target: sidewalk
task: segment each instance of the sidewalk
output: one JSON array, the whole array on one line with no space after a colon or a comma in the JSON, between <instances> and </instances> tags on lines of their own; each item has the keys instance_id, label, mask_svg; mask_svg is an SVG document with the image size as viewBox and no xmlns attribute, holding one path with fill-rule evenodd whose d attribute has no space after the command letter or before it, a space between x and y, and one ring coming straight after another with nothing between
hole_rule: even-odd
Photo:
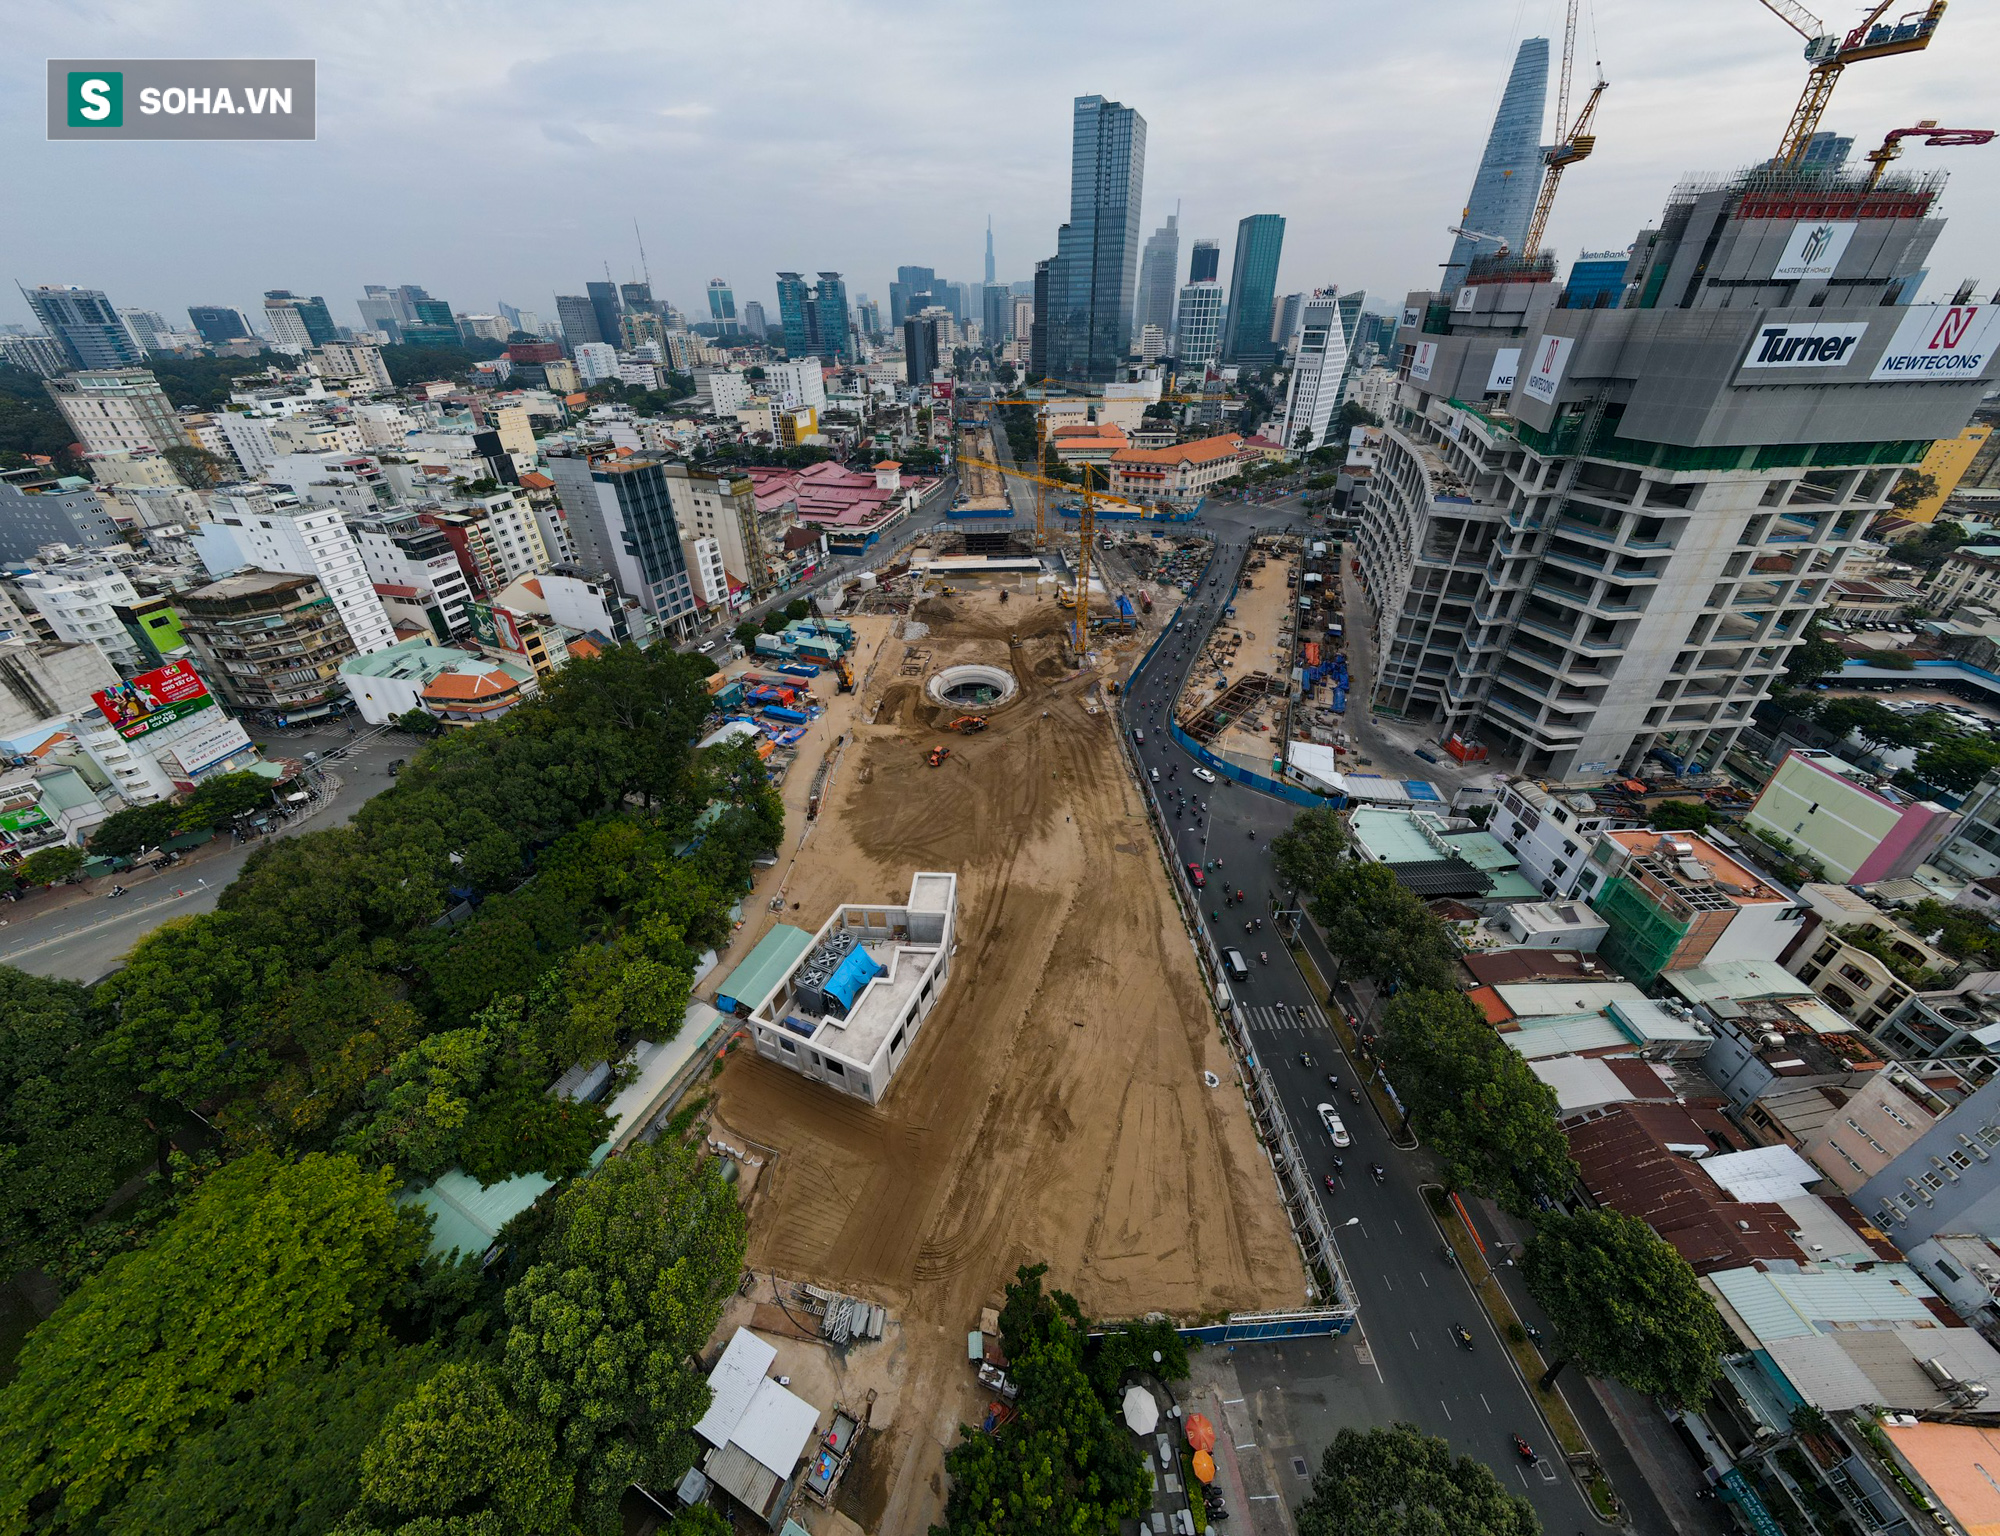
<instances>
[{"instance_id":1,"label":"sidewalk","mask_svg":"<svg viewBox=\"0 0 2000 1536\"><path fill-rule=\"evenodd\" d=\"M1190 1351L1190 1380L1181 1398L1184 1412L1206 1414L1218 1432L1214 1454L1218 1486L1222 1489L1230 1516L1226 1524L1210 1526L1231 1536L1296 1536L1296 1529L1270 1457L1258 1442L1256 1412L1246 1400L1228 1347L1213 1347Z\"/></svg>"}]
</instances>

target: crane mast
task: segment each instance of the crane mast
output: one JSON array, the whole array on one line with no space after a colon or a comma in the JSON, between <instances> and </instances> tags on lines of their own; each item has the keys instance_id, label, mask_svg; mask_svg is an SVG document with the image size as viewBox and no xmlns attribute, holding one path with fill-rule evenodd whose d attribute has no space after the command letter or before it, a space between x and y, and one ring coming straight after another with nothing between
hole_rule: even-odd
<instances>
[{"instance_id":1,"label":"crane mast","mask_svg":"<svg viewBox=\"0 0 2000 1536\"><path fill-rule=\"evenodd\" d=\"M1584 105L1572 123L1568 117L1572 79L1576 29L1580 0L1568 0L1559 81L1554 144L1545 152L1543 180L1524 243L1521 260L1532 263L1540 253L1552 205L1565 168L1591 155L1596 138L1591 129L1597 107L1608 83L1603 77L1600 63L1598 77Z\"/></svg>"},{"instance_id":2,"label":"crane mast","mask_svg":"<svg viewBox=\"0 0 2000 1536\"><path fill-rule=\"evenodd\" d=\"M1805 56L1811 65L1804 91L1795 106L1774 160L1781 167L1794 168L1801 164L1806 151L1821 122L1832 93L1846 67L1865 60L1918 51L1928 46L1946 8L1946 0L1930 0L1930 4L1887 23L1882 20L1894 0L1879 0L1857 26L1843 36L1829 31L1823 21L1794 0L1762 0L1763 5L1805 39Z\"/></svg>"}]
</instances>

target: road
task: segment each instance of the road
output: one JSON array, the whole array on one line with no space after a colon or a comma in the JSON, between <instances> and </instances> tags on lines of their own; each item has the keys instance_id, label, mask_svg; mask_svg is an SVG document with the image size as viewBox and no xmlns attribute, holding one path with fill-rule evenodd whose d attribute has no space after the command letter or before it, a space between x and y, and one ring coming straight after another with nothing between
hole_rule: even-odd
<instances>
[{"instance_id":1,"label":"road","mask_svg":"<svg viewBox=\"0 0 2000 1536\"><path fill-rule=\"evenodd\" d=\"M1305 1421L1309 1466L1340 1426L1409 1421L1490 1465L1507 1485L1528 1497L1551 1533L1602 1528L1577 1486L1551 1461L1552 1443L1523 1384L1464 1279L1441 1255L1441 1238L1420 1192L1429 1160L1396 1150L1366 1097L1357 1105L1348 1094L1360 1076L1339 1048L1303 978L1271 931L1271 915L1285 895L1267 857L1269 839L1289 826L1295 808L1273 797L1221 780L1211 785L1194 778L1197 762L1165 734L1170 705L1255 533L1296 525L1290 508L1211 503L1203 524L1218 540L1214 588L1202 587L1189 602L1186 637L1165 644L1123 697L1128 726L1145 730L1138 757L1161 800L1183 864L1221 859L1221 869L1209 872L1200 911L1218 943L1243 952L1251 978L1233 989L1248 1018L1254 1048L1271 1074L1315 1185L1332 1175L1335 1189L1323 1197L1356 1293L1362 1329L1348 1339L1285 1347L1285 1370L1275 1379L1293 1405L1301 1392L1321 1391L1326 1409L1307 1418L1293 1411L1294 1429ZM1639 1531L1671 1531L1646 1488L1621 1485ZM1332 1102L1353 1140L1336 1175L1335 1151L1315 1106ZM1511 1445L1518 1432L1544 1457L1540 1468L1525 1467ZM1456 1345L1452 1330L1462 1324L1474 1337L1470 1351ZM1246 903L1224 907L1224 891L1244 890ZM1191 806L1178 820L1171 814L1183 793ZM1258 934L1243 931L1252 916L1264 921Z\"/></svg>"},{"instance_id":2,"label":"road","mask_svg":"<svg viewBox=\"0 0 2000 1536\"><path fill-rule=\"evenodd\" d=\"M119 878L128 883L128 894L116 898L96 893L89 900L16 919L0 930L0 962L42 976L93 982L114 970L140 938L168 919L213 909L220 894L263 840L256 840L188 861L157 874ZM348 823L367 800L394 782L388 764L412 754L417 743L410 737L361 725L352 739L343 724L320 728L258 735L267 755L299 757L307 751L340 754L327 767L341 782L329 805L311 817L283 825L273 836L282 837ZM90 881L94 892L109 892L110 880Z\"/></svg>"}]
</instances>

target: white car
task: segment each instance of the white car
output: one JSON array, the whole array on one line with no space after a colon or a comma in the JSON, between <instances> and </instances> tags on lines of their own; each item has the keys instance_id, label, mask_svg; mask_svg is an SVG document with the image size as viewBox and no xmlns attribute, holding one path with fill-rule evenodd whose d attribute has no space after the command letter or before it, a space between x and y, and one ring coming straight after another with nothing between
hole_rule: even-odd
<instances>
[{"instance_id":1,"label":"white car","mask_svg":"<svg viewBox=\"0 0 2000 1536\"><path fill-rule=\"evenodd\" d=\"M1335 1148L1345 1148L1351 1144L1351 1138L1333 1105L1326 1103L1322 1103L1317 1106L1317 1112Z\"/></svg>"},{"instance_id":2,"label":"white car","mask_svg":"<svg viewBox=\"0 0 2000 1536\"><path fill-rule=\"evenodd\" d=\"M1192 770L1194 777L1204 782L1212 784L1216 782L1216 774L1204 767L1197 766Z\"/></svg>"}]
</instances>

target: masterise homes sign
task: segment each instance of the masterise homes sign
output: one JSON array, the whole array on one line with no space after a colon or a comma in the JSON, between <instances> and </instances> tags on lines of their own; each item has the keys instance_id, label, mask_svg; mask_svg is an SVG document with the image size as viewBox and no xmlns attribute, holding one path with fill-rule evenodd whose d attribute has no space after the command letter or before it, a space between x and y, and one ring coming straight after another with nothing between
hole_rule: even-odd
<instances>
[{"instance_id":1,"label":"masterise homes sign","mask_svg":"<svg viewBox=\"0 0 2000 1536\"><path fill-rule=\"evenodd\" d=\"M316 138L316 61L295 59L49 59L47 63L47 138L51 140L312 140Z\"/></svg>"}]
</instances>

